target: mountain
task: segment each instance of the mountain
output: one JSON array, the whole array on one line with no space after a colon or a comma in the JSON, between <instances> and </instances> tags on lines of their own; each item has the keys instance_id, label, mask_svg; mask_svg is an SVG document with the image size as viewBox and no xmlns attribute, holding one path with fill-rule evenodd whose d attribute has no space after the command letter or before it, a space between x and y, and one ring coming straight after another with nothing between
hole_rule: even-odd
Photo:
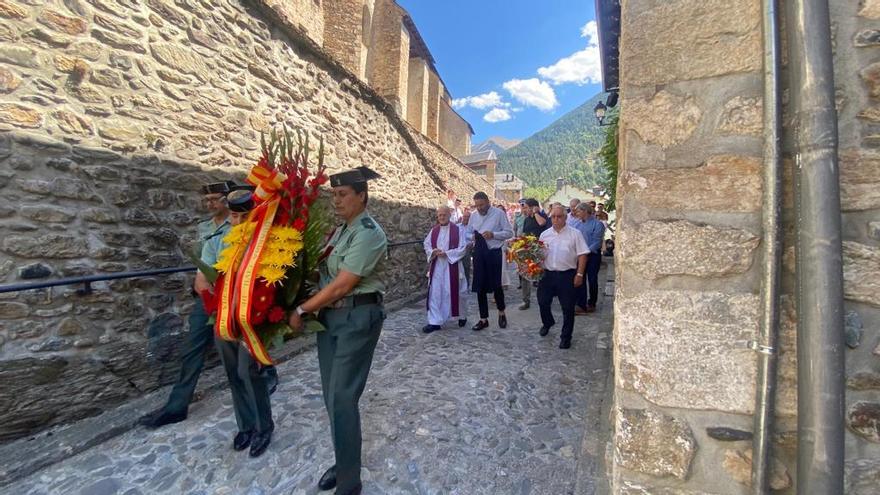
<instances>
[{"instance_id":1,"label":"mountain","mask_svg":"<svg viewBox=\"0 0 880 495\"><path fill-rule=\"evenodd\" d=\"M471 153L476 153L485 151L494 150L496 155L500 155L505 151L519 144L521 140L508 139L498 136L494 136L481 143L472 147Z\"/></svg>"},{"instance_id":2,"label":"mountain","mask_svg":"<svg viewBox=\"0 0 880 495\"><path fill-rule=\"evenodd\" d=\"M555 187L556 177L568 179L572 184L587 190L603 179L604 173L599 163L598 152L604 141L604 128L599 126L594 114L594 107L600 100L604 100L604 93L600 93L578 107L564 115L542 130L534 134L506 152L498 154L497 173L512 173L522 179L531 187Z\"/></svg>"}]
</instances>

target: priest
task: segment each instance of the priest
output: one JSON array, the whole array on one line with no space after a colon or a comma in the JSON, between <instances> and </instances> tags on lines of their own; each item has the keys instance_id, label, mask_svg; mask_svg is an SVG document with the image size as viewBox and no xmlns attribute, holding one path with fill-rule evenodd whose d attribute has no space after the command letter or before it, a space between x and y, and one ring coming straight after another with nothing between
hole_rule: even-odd
<instances>
[{"instance_id":1,"label":"priest","mask_svg":"<svg viewBox=\"0 0 880 495\"><path fill-rule=\"evenodd\" d=\"M425 333L430 333L440 329L443 324L452 319L457 319L459 328L467 324L467 300L468 284L461 261L466 257L468 243L472 240L467 238L467 229L450 221L452 210L448 207L444 206L437 209L437 223L426 237L423 244L429 265L429 281L427 303L427 316L428 324L421 329Z\"/></svg>"}]
</instances>

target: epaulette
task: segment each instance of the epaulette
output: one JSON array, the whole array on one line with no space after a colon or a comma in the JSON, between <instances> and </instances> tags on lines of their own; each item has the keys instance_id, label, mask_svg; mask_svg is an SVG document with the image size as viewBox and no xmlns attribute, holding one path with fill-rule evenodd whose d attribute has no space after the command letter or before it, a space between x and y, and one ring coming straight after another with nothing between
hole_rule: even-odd
<instances>
[{"instance_id":1,"label":"epaulette","mask_svg":"<svg viewBox=\"0 0 880 495\"><path fill-rule=\"evenodd\" d=\"M361 220L362 226L369 229L373 229L377 228L375 223L371 218L367 217L363 217Z\"/></svg>"}]
</instances>

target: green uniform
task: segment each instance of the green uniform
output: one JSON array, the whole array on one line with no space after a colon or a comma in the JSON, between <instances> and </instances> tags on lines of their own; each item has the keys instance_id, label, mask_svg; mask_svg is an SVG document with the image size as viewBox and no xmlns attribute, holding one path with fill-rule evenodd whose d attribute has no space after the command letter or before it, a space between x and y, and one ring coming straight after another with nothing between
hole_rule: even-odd
<instances>
[{"instance_id":1,"label":"green uniform","mask_svg":"<svg viewBox=\"0 0 880 495\"><path fill-rule=\"evenodd\" d=\"M194 305L189 317L189 331L187 335L186 344L182 351L182 360L179 378L172 389L164 409L169 414L186 414L204 364L205 354L213 338L213 330L200 297L194 297ZM197 234L201 249L204 255L204 246L213 242L219 243L231 227L228 219L218 225L210 218L197 224Z\"/></svg>"},{"instance_id":2,"label":"green uniform","mask_svg":"<svg viewBox=\"0 0 880 495\"><path fill-rule=\"evenodd\" d=\"M353 295L383 294L385 289L379 265L387 250L387 239L383 229L365 212L348 223L338 227L328 243L334 248L320 266L320 288L326 287L343 270L362 277L356 287L342 300L344 307L323 309L319 317L327 330L318 334L318 353L324 398L330 421L336 459L337 491L343 493L360 483L361 451L362 441L358 403L365 386L385 314L382 304L376 302L353 305L357 300Z\"/></svg>"},{"instance_id":3,"label":"green uniform","mask_svg":"<svg viewBox=\"0 0 880 495\"><path fill-rule=\"evenodd\" d=\"M259 432L274 430L269 396L273 381L277 382L277 375L270 373L263 373L265 367L261 367L253 358L243 343L239 341L227 341L215 337L215 344L226 372L230 387L237 426L240 432L254 431ZM201 258L204 263L212 266L217 262L220 253L228 245L222 241L230 226L226 223L227 229L220 234L210 237L203 242ZM209 319L213 322L213 316Z\"/></svg>"}]
</instances>

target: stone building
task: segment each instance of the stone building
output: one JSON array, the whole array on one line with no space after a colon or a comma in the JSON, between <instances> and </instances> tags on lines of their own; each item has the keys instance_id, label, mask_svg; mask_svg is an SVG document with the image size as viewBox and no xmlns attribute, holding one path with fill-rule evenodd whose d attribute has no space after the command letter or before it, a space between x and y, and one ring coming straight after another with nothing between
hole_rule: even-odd
<instances>
[{"instance_id":1,"label":"stone building","mask_svg":"<svg viewBox=\"0 0 880 495\"><path fill-rule=\"evenodd\" d=\"M475 173L480 176L486 179L489 184L495 184L496 178L497 157L494 150L480 152L469 154L461 157L462 163Z\"/></svg>"},{"instance_id":2,"label":"stone building","mask_svg":"<svg viewBox=\"0 0 880 495\"><path fill-rule=\"evenodd\" d=\"M556 188L552 195L546 199L545 203L559 202L567 207L570 203L572 199L578 199L582 201L595 201L598 203L603 203L606 199L602 193L601 189L594 188L590 190L585 190L574 185L562 178L557 178L556 184Z\"/></svg>"},{"instance_id":3,"label":"stone building","mask_svg":"<svg viewBox=\"0 0 880 495\"><path fill-rule=\"evenodd\" d=\"M513 174L503 174L499 175L496 175L495 186L495 196L502 201L509 203L514 203L523 197L523 191L526 186L525 182Z\"/></svg>"},{"instance_id":4,"label":"stone building","mask_svg":"<svg viewBox=\"0 0 880 495\"><path fill-rule=\"evenodd\" d=\"M330 172L366 163L383 175L371 192L370 207L393 243L421 239L448 187L466 195L493 187L455 159L469 151L470 127L448 107L449 95L411 18L393 0L206 0L200 1L0 0L0 230L0 285L69 276L184 265L181 245L191 236L201 212L197 189L203 182L242 176L257 157L260 132L284 123L324 138ZM191 276L177 275L95 283L89 295L78 295L76 286L3 294L0 299L0 442L91 415L174 380L190 297ZM417 248L392 248L387 265L391 300L420 293L424 278L407 267L424 262Z\"/></svg>"},{"instance_id":5,"label":"stone building","mask_svg":"<svg viewBox=\"0 0 880 495\"><path fill-rule=\"evenodd\" d=\"M746 346L758 338L763 261L762 196L763 157L762 3L757 0L601 0L597 3L606 90L619 92L620 120L617 259L614 343L615 367L614 439L610 459L614 493L747 493L750 476L758 354ZM880 1L864 0L860 2L830 2L839 143L840 201L842 224L843 289L846 344L845 453L843 494L876 494L880 481L880 258L880 158L877 148L878 97L880 93ZM794 196L792 159L784 159L783 268L778 380L770 479L773 492L794 494L797 468L797 383ZM791 115L784 114L783 151L791 157ZM788 34L783 32L782 64L790 60ZM836 205L830 204L829 215L836 215Z\"/></svg>"}]
</instances>

